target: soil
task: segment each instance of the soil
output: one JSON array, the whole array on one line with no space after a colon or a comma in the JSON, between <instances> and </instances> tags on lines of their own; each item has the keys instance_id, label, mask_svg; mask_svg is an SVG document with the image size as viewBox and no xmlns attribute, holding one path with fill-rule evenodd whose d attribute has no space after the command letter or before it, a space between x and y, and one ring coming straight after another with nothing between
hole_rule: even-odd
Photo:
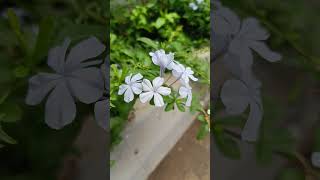
<instances>
[{"instance_id":1,"label":"soil","mask_svg":"<svg viewBox=\"0 0 320 180\"><path fill-rule=\"evenodd\" d=\"M149 177L148 180L210 180L210 136L208 135L205 139L200 141L196 139L197 132L199 128L200 124L197 120L192 125L174 147L162 161L155 170Z\"/></svg>"}]
</instances>

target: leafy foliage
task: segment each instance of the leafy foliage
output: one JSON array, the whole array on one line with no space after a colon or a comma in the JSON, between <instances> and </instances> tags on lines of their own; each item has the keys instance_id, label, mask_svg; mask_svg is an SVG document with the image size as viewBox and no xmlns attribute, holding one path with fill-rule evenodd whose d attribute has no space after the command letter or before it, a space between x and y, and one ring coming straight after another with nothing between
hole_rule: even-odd
<instances>
[{"instance_id":1,"label":"leafy foliage","mask_svg":"<svg viewBox=\"0 0 320 180\"><path fill-rule=\"evenodd\" d=\"M134 101L128 104L123 101L122 97L117 94L120 86L127 75L140 73L145 79L153 79L159 75L159 70L152 62L148 53L159 49L163 49L167 52L174 52L176 60L189 67L195 72L195 76L199 78L201 83L209 84L209 62L204 62L196 53L196 49L203 49L209 45L209 10L209 1L205 1L202 6L197 12L193 12L188 5L189 1L179 1L175 0L165 1L152 1L147 2L141 1L130 1L120 4L116 1L111 1L111 15L111 31L110 40L111 46L110 59L111 63L110 82L110 97L112 124L111 130L112 136L112 146L118 144L121 140L121 131L124 127L128 118L128 112L132 109ZM174 93L164 99L166 103L165 111L170 111L176 109L185 112L184 101L178 98L178 93ZM191 109L197 110L201 108L200 103L193 103ZM203 138L208 132L208 126L203 131ZM193 20L194 16L203 17ZM207 63L206 67L202 63Z\"/></svg>"}]
</instances>

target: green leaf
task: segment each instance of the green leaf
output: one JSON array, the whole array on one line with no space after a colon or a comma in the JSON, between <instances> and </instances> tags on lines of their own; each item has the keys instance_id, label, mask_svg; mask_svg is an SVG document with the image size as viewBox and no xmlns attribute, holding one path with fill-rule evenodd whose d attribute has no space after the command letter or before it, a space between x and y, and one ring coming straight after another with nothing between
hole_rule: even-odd
<instances>
[{"instance_id":1,"label":"green leaf","mask_svg":"<svg viewBox=\"0 0 320 180\"><path fill-rule=\"evenodd\" d=\"M22 110L17 104L11 103L5 103L0 106L0 112L5 115L4 117L0 119L1 122L5 122L9 123L19 121L22 117Z\"/></svg>"},{"instance_id":2,"label":"green leaf","mask_svg":"<svg viewBox=\"0 0 320 180\"><path fill-rule=\"evenodd\" d=\"M154 26L158 29L159 29L166 23L166 19L162 17L159 17L154 24Z\"/></svg>"},{"instance_id":3,"label":"green leaf","mask_svg":"<svg viewBox=\"0 0 320 180\"><path fill-rule=\"evenodd\" d=\"M277 177L276 180L305 180L305 176L304 172L300 169L294 168L285 168L284 170L283 168Z\"/></svg>"},{"instance_id":4,"label":"green leaf","mask_svg":"<svg viewBox=\"0 0 320 180\"><path fill-rule=\"evenodd\" d=\"M150 39L145 37L140 37L142 38L138 38L137 40L142 42L148 46L153 48L154 49L158 49L158 45L159 47L158 43Z\"/></svg>"},{"instance_id":5,"label":"green leaf","mask_svg":"<svg viewBox=\"0 0 320 180\"><path fill-rule=\"evenodd\" d=\"M236 159L236 160L241 158L241 154L240 149L237 142L231 137L228 135L224 133L217 133L215 134L214 135L215 143L218 149L222 154L231 159Z\"/></svg>"},{"instance_id":6,"label":"green leaf","mask_svg":"<svg viewBox=\"0 0 320 180\"><path fill-rule=\"evenodd\" d=\"M16 140L15 140L8 135L2 128L0 124L0 140L1 140L9 144L16 144L17 143Z\"/></svg>"},{"instance_id":7,"label":"green leaf","mask_svg":"<svg viewBox=\"0 0 320 180\"><path fill-rule=\"evenodd\" d=\"M32 58L30 60L35 63L37 63L48 54L49 49L51 48L52 42L52 38L54 34L54 28L55 24L53 18L51 17L45 17L41 22L39 27L39 31L36 42L33 52Z\"/></svg>"},{"instance_id":8,"label":"green leaf","mask_svg":"<svg viewBox=\"0 0 320 180\"><path fill-rule=\"evenodd\" d=\"M207 124L202 124L199 129L198 133L197 134L197 140L201 140L205 138L209 133L210 132Z\"/></svg>"},{"instance_id":9,"label":"green leaf","mask_svg":"<svg viewBox=\"0 0 320 180\"><path fill-rule=\"evenodd\" d=\"M201 114L196 118L201 122L206 122L205 117L203 114Z\"/></svg>"},{"instance_id":10,"label":"green leaf","mask_svg":"<svg viewBox=\"0 0 320 180\"><path fill-rule=\"evenodd\" d=\"M181 112L185 112L185 107L183 103L178 101L176 103L177 107Z\"/></svg>"},{"instance_id":11,"label":"green leaf","mask_svg":"<svg viewBox=\"0 0 320 180\"><path fill-rule=\"evenodd\" d=\"M202 109L202 106L200 102L200 95L198 94L193 94L192 102L189 110L191 113L192 114L196 113L197 112L201 109Z\"/></svg>"},{"instance_id":12,"label":"green leaf","mask_svg":"<svg viewBox=\"0 0 320 180\"><path fill-rule=\"evenodd\" d=\"M173 103L168 103L165 108L166 113L167 112L173 110L174 110L174 103L172 102Z\"/></svg>"}]
</instances>

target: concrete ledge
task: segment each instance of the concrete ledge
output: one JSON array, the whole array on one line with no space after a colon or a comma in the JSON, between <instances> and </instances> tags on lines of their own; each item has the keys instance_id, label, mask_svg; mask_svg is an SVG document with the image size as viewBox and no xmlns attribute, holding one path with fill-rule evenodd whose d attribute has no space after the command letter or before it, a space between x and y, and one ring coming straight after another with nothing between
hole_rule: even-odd
<instances>
[{"instance_id":1,"label":"concrete ledge","mask_svg":"<svg viewBox=\"0 0 320 180\"><path fill-rule=\"evenodd\" d=\"M180 112L177 110L170 112L164 112L163 108L156 108L147 104L141 104L138 100L135 106L135 117L133 121L129 122L123 133L124 141L118 146L117 146L111 154L111 159L116 161L116 163L111 169L111 174L110 176L111 180L144 180L150 175L160 162L173 147L192 123L196 116L186 112ZM206 89L202 89L199 93L207 94ZM205 96L204 102L209 102L209 96Z\"/></svg>"}]
</instances>

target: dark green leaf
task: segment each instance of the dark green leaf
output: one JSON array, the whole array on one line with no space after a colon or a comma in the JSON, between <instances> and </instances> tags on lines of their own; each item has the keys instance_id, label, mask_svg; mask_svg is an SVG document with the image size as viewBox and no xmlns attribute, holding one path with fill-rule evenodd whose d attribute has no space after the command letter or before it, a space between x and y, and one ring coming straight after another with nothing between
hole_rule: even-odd
<instances>
[{"instance_id":1,"label":"dark green leaf","mask_svg":"<svg viewBox=\"0 0 320 180\"><path fill-rule=\"evenodd\" d=\"M176 103L177 107L181 112L185 112L185 107L183 103L178 101Z\"/></svg>"},{"instance_id":2,"label":"dark green leaf","mask_svg":"<svg viewBox=\"0 0 320 180\"><path fill-rule=\"evenodd\" d=\"M277 180L305 180L305 176L304 172L300 169L294 168L284 168L286 169L282 169L277 178Z\"/></svg>"},{"instance_id":3,"label":"dark green leaf","mask_svg":"<svg viewBox=\"0 0 320 180\"><path fill-rule=\"evenodd\" d=\"M14 71L14 76L17 78L24 78L28 76L30 72L30 69L24 66L19 66L15 68Z\"/></svg>"},{"instance_id":4,"label":"dark green leaf","mask_svg":"<svg viewBox=\"0 0 320 180\"><path fill-rule=\"evenodd\" d=\"M273 151L272 153L272 148L269 143L267 143L262 141L258 141L256 145L256 158L257 162L261 165L269 165L272 161Z\"/></svg>"},{"instance_id":5,"label":"dark green leaf","mask_svg":"<svg viewBox=\"0 0 320 180\"><path fill-rule=\"evenodd\" d=\"M216 133L215 135L214 133L215 144L220 152L227 157L231 159L240 159L241 155L240 149L237 142L231 137L228 135L224 133Z\"/></svg>"},{"instance_id":6,"label":"dark green leaf","mask_svg":"<svg viewBox=\"0 0 320 180\"><path fill-rule=\"evenodd\" d=\"M31 61L36 63L40 61L41 59L47 55L50 48L51 48L53 35L54 33L54 26L55 24L53 18L49 17L47 17L42 20L39 27L39 32L35 46L33 52L32 59L30 59Z\"/></svg>"},{"instance_id":7,"label":"dark green leaf","mask_svg":"<svg viewBox=\"0 0 320 180\"><path fill-rule=\"evenodd\" d=\"M0 106L0 112L6 115L4 117L0 119L1 122L15 122L20 120L22 116L22 111L20 107L16 104L12 103L5 103Z\"/></svg>"},{"instance_id":8,"label":"dark green leaf","mask_svg":"<svg viewBox=\"0 0 320 180\"><path fill-rule=\"evenodd\" d=\"M174 110L174 103L168 103L165 108L166 113L167 112L173 110Z\"/></svg>"},{"instance_id":9,"label":"dark green leaf","mask_svg":"<svg viewBox=\"0 0 320 180\"><path fill-rule=\"evenodd\" d=\"M0 124L0 140L1 140L9 144L16 144L17 143L16 140L15 140L8 135L2 128Z\"/></svg>"},{"instance_id":10,"label":"dark green leaf","mask_svg":"<svg viewBox=\"0 0 320 180\"><path fill-rule=\"evenodd\" d=\"M11 91L11 89L6 87L4 87L4 88L0 90L0 105L4 103L4 102L7 98L9 95Z\"/></svg>"},{"instance_id":11,"label":"dark green leaf","mask_svg":"<svg viewBox=\"0 0 320 180\"><path fill-rule=\"evenodd\" d=\"M9 22L11 28L15 33L15 34L21 45L21 48L27 53L25 54L30 54L30 50L27 39L21 29L19 20L15 13L12 9L8 9L7 14Z\"/></svg>"},{"instance_id":12,"label":"dark green leaf","mask_svg":"<svg viewBox=\"0 0 320 180\"><path fill-rule=\"evenodd\" d=\"M14 81L14 76L11 69L8 68L10 67L0 67L0 83L7 83L12 81L13 79Z\"/></svg>"},{"instance_id":13,"label":"dark green leaf","mask_svg":"<svg viewBox=\"0 0 320 180\"><path fill-rule=\"evenodd\" d=\"M219 118L215 119L215 123L218 124L229 127L243 127L243 126L246 121L245 121L246 119L242 117L238 116L231 116L227 117Z\"/></svg>"}]
</instances>

